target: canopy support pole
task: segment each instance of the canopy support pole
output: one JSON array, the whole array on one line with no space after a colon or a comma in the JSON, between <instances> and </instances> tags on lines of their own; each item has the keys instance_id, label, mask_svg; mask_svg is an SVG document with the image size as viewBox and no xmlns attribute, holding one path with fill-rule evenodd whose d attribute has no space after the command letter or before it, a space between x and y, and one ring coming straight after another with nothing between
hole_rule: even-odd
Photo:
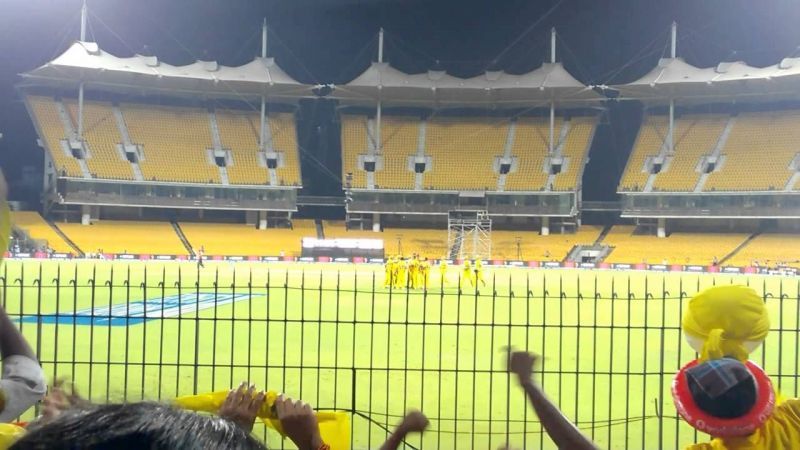
<instances>
[{"instance_id":1,"label":"canopy support pole","mask_svg":"<svg viewBox=\"0 0 800 450\"><path fill-rule=\"evenodd\" d=\"M88 13L86 0L83 0L81 11L81 18L80 37L80 41L85 42L87 25Z\"/></svg>"},{"instance_id":2,"label":"canopy support pole","mask_svg":"<svg viewBox=\"0 0 800 450\"><path fill-rule=\"evenodd\" d=\"M381 139L382 105L380 100L378 100L377 105L376 115L375 138L375 152L380 154L381 150ZM379 31L378 40L378 62L381 63L383 62L384 41L384 29L381 27Z\"/></svg>"},{"instance_id":3,"label":"canopy support pole","mask_svg":"<svg viewBox=\"0 0 800 450\"><path fill-rule=\"evenodd\" d=\"M265 152L267 151L266 142L266 102L265 97L262 93L261 97L260 120L260 149ZM262 34L261 57L266 59L267 53L267 27L266 18L264 18L262 26Z\"/></svg>"},{"instance_id":4,"label":"canopy support pole","mask_svg":"<svg viewBox=\"0 0 800 450\"><path fill-rule=\"evenodd\" d=\"M667 139L668 139L668 149L671 154L674 150L674 100L671 97L669 107L669 127Z\"/></svg>"},{"instance_id":5,"label":"canopy support pole","mask_svg":"<svg viewBox=\"0 0 800 450\"><path fill-rule=\"evenodd\" d=\"M554 132L555 116L554 101L551 100L550 105L550 112L549 135L549 154L552 155L554 151Z\"/></svg>"},{"instance_id":6,"label":"canopy support pole","mask_svg":"<svg viewBox=\"0 0 800 450\"><path fill-rule=\"evenodd\" d=\"M381 27L379 31L378 40L378 62L381 63L383 62L384 40L384 31L382 27Z\"/></svg>"},{"instance_id":7,"label":"canopy support pole","mask_svg":"<svg viewBox=\"0 0 800 450\"><path fill-rule=\"evenodd\" d=\"M82 81L79 86L78 101L77 136L78 140L83 140L83 120L84 98L84 84Z\"/></svg>"},{"instance_id":8,"label":"canopy support pole","mask_svg":"<svg viewBox=\"0 0 800 450\"><path fill-rule=\"evenodd\" d=\"M555 27L551 28L551 50L550 48L551 63L555 63L556 61L556 32Z\"/></svg>"},{"instance_id":9,"label":"canopy support pole","mask_svg":"<svg viewBox=\"0 0 800 450\"><path fill-rule=\"evenodd\" d=\"M266 58L267 54L267 25L266 18L264 18L262 26L262 35L261 56L262 58Z\"/></svg>"},{"instance_id":10,"label":"canopy support pole","mask_svg":"<svg viewBox=\"0 0 800 450\"><path fill-rule=\"evenodd\" d=\"M78 99L77 136L79 140L83 140L83 114L84 92L84 84L82 81L79 86ZM86 37L86 33L88 16L87 1L83 0L82 4L81 13L80 36L80 41L85 43Z\"/></svg>"},{"instance_id":11,"label":"canopy support pole","mask_svg":"<svg viewBox=\"0 0 800 450\"><path fill-rule=\"evenodd\" d=\"M673 20L671 27L671 58L675 58L676 56L677 44L677 23Z\"/></svg>"},{"instance_id":12,"label":"canopy support pole","mask_svg":"<svg viewBox=\"0 0 800 450\"><path fill-rule=\"evenodd\" d=\"M266 102L265 97L263 94L261 97L260 120L260 150L266 152L267 150L266 141Z\"/></svg>"},{"instance_id":13,"label":"canopy support pole","mask_svg":"<svg viewBox=\"0 0 800 450\"><path fill-rule=\"evenodd\" d=\"M382 109L382 105L380 100L378 100L377 105L376 117L375 138L375 145L374 145L376 153L381 153L381 125Z\"/></svg>"}]
</instances>

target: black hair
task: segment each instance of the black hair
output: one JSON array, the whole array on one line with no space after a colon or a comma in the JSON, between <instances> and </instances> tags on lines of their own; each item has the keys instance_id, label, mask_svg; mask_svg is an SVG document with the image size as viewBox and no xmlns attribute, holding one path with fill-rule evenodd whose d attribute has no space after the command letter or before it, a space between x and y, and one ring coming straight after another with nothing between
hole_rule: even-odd
<instances>
[{"instance_id":1,"label":"black hair","mask_svg":"<svg viewBox=\"0 0 800 450\"><path fill-rule=\"evenodd\" d=\"M690 377L687 378L688 386L695 403L701 410L715 417L726 419L741 417L749 412L753 407L757 398L757 390L754 377L750 375L736 384L726 391L718 396L713 398L706 393L697 381Z\"/></svg>"},{"instance_id":2,"label":"black hair","mask_svg":"<svg viewBox=\"0 0 800 450\"><path fill-rule=\"evenodd\" d=\"M66 411L51 422L31 426L26 434L10 448L14 450L52 449L57 450L77 449L94 450L116 449L123 450L145 449L154 450L203 450L220 449L243 450L265 450L265 446L232 422L216 416L203 415L154 402L100 405L87 408Z\"/></svg>"}]
</instances>

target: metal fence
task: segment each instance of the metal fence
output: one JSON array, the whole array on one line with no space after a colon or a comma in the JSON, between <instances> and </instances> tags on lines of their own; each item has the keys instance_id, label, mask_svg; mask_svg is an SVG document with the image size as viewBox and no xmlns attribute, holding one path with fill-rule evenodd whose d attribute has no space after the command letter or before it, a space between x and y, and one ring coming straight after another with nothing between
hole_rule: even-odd
<instances>
[{"instance_id":1,"label":"metal fence","mask_svg":"<svg viewBox=\"0 0 800 450\"><path fill-rule=\"evenodd\" d=\"M179 395L227 389L243 380L305 400L320 408L352 412L353 448L377 448L407 408L422 409L431 420L431 430L407 441L408 448L552 448L516 382L505 372L503 347L527 348L543 355L538 378L545 391L598 445L608 448L676 448L705 439L677 419L668 388L676 369L696 356L680 336L680 319L685 299L708 285L723 283L750 283L762 294L772 316L773 329L764 346L753 355L785 396L796 396L800 345L800 282L792 278L559 270L500 269L489 273L486 286L457 288L460 281L454 269L447 284L416 291L384 288L382 268L370 266L226 264L200 269L189 263L47 263L7 261L0 276L4 305L36 350L49 377L71 378L81 394L96 402L148 399L167 401ZM258 428L270 448L291 447L274 433Z\"/></svg>"}]
</instances>

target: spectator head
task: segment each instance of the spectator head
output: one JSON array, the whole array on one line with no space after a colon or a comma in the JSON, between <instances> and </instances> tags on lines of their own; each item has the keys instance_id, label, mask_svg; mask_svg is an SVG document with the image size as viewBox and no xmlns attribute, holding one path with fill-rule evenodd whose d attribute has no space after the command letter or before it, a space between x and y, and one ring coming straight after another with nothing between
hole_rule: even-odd
<instances>
[{"instance_id":1,"label":"spectator head","mask_svg":"<svg viewBox=\"0 0 800 450\"><path fill-rule=\"evenodd\" d=\"M203 449L264 450L264 446L234 423L216 416L201 415L162 404L149 402L124 404L112 404L72 410L65 412L52 421L39 425L32 425L26 434L10 448L17 450L42 449L69 449L80 448L90 450L110 449L177 449Z\"/></svg>"},{"instance_id":2,"label":"spectator head","mask_svg":"<svg viewBox=\"0 0 800 450\"><path fill-rule=\"evenodd\" d=\"M715 417L729 419L743 416L749 412L756 402L757 392L755 379L744 364L731 357L709 361L686 370L686 377L689 389L696 405L703 411Z\"/></svg>"},{"instance_id":3,"label":"spectator head","mask_svg":"<svg viewBox=\"0 0 800 450\"><path fill-rule=\"evenodd\" d=\"M673 381L672 392L678 412L690 425L700 431L715 437L726 437L745 436L753 433L771 416L775 403L775 392L770 380L761 368L751 361L743 362L731 357L707 360L697 360L690 362L680 370Z\"/></svg>"}]
</instances>

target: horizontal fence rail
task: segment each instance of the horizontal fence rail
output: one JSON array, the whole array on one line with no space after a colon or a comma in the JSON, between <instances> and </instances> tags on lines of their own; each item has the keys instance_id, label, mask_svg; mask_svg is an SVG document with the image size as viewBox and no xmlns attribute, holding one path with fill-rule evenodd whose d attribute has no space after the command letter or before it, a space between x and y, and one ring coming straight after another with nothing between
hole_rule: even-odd
<instances>
[{"instance_id":1,"label":"horizontal fence rail","mask_svg":"<svg viewBox=\"0 0 800 450\"><path fill-rule=\"evenodd\" d=\"M626 273L512 269L486 270L486 286L461 282L458 268L452 268L445 281L434 275L428 290L384 289L383 270L377 266L219 263L200 270L194 263L7 261L0 272L0 289L5 307L34 347L49 378L68 377L82 395L95 402L151 400L169 401L180 395L227 389L245 380L305 400L320 409L337 409L352 413L352 448L377 448L408 409L421 409L432 420L429 432L408 439L408 448L554 448L515 381L504 371L504 347L526 348L542 355L538 379L545 392L589 436L603 448L677 448L706 439L677 418L668 387L677 369L697 356L681 337L680 322L685 301L698 291L715 284L750 284L763 298L771 314L772 332L752 358L764 367L784 396L797 396L800 347L800 283L796 279L739 275ZM255 429L271 448L291 448L289 442L262 428Z\"/></svg>"}]
</instances>

